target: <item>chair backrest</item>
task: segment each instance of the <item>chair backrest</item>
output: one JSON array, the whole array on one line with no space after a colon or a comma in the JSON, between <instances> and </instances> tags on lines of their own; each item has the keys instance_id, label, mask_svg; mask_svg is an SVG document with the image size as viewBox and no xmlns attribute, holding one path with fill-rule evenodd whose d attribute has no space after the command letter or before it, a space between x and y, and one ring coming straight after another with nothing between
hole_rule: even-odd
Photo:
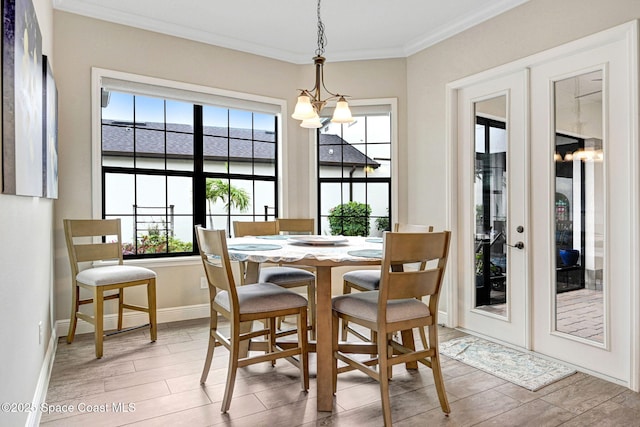
<instances>
[{"instance_id":1,"label":"chair backrest","mask_svg":"<svg viewBox=\"0 0 640 427\"><path fill-rule=\"evenodd\" d=\"M64 219L63 222L67 247L72 271L74 278L81 270L81 263L89 263L97 261L112 261L117 260L118 264L123 264L123 259L121 239L121 219L106 219L102 220L94 219Z\"/></svg>"},{"instance_id":2,"label":"chair backrest","mask_svg":"<svg viewBox=\"0 0 640 427\"><path fill-rule=\"evenodd\" d=\"M310 235L315 234L314 222L314 218L278 218L276 221L278 230L278 234L299 234Z\"/></svg>"},{"instance_id":3,"label":"chair backrest","mask_svg":"<svg viewBox=\"0 0 640 427\"><path fill-rule=\"evenodd\" d=\"M419 225L415 224L395 223L394 226L394 232L416 233L433 232L434 228L433 226Z\"/></svg>"},{"instance_id":4,"label":"chair backrest","mask_svg":"<svg viewBox=\"0 0 640 427\"><path fill-rule=\"evenodd\" d=\"M430 295L429 304L432 314L437 312L437 305L442 284L449 251L450 237L450 231L419 233L384 232L382 271L380 285L380 309L386 313L386 300L409 298L420 298ZM415 264L420 266L413 269L403 269L404 264Z\"/></svg>"},{"instance_id":5,"label":"chair backrest","mask_svg":"<svg viewBox=\"0 0 640 427\"><path fill-rule=\"evenodd\" d=\"M422 233L433 232L434 228L433 226L429 226L418 224L394 223L394 232L415 233ZM427 263L422 263L419 269L424 269L426 264Z\"/></svg>"},{"instance_id":6,"label":"chair backrest","mask_svg":"<svg viewBox=\"0 0 640 427\"><path fill-rule=\"evenodd\" d=\"M234 229L234 237L253 236L276 235L278 234L277 221L234 221L233 225Z\"/></svg>"},{"instance_id":7,"label":"chair backrest","mask_svg":"<svg viewBox=\"0 0 640 427\"><path fill-rule=\"evenodd\" d=\"M218 290L224 290L229 292L232 313L238 307L238 303L235 283L232 272L231 267L226 240L226 230L218 230L206 229L196 224L195 228L197 241L201 258L209 286L212 301Z\"/></svg>"}]
</instances>

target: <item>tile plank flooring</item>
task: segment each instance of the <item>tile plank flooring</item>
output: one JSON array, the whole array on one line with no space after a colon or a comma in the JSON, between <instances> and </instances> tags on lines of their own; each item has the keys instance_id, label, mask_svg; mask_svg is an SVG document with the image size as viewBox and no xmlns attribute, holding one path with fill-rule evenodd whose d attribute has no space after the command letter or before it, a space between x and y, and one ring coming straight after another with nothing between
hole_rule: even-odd
<instances>
[{"instance_id":1,"label":"tile plank flooring","mask_svg":"<svg viewBox=\"0 0 640 427\"><path fill-rule=\"evenodd\" d=\"M363 374L352 372L340 375L333 413L316 411L314 357L311 357L311 386L308 394L300 391L298 370L285 361L279 361L274 369L267 363L239 369L233 400L228 414L219 413L227 371L227 350L217 347L206 386L200 386L199 381L207 346L208 319L199 319L159 325L158 342L151 344L145 331L106 340L103 360L94 359L93 334L79 335L71 346L60 338L46 401L52 412L42 414L41 426L208 426L225 425L253 427L258 426L383 426L378 385ZM640 426L640 395L625 388L579 372L534 393L457 361L443 357L443 373L452 413L446 418L440 409L430 370L421 365L418 371L408 371L402 366L396 366L390 388L394 426L588 426ZM441 328L441 342L464 334L456 330Z\"/></svg>"}]
</instances>

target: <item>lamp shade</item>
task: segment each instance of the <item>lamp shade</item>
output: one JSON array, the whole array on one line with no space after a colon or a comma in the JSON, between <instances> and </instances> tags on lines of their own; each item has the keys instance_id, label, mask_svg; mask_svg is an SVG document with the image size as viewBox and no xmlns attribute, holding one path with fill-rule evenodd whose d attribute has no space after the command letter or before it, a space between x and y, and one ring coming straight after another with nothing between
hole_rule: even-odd
<instances>
[{"instance_id":1,"label":"lamp shade","mask_svg":"<svg viewBox=\"0 0 640 427\"><path fill-rule=\"evenodd\" d=\"M301 122L300 126L304 128L321 128L322 124L318 115L316 113L314 117L305 119Z\"/></svg>"},{"instance_id":2,"label":"lamp shade","mask_svg":"<svg viewBox=\"0 0 640 427\"><path fill-rule=\"evenodd\" d=\"M336 105L333 116L331 121L335 123L351 123L356 120L353 118L347 102L344 97L340 97Z\"/></svg>"},{"instance_id":3,"label":"lamp shade","mask_svg":"<svg viewBox=\"0 0 640 427\"><path fill-rule=\"evenodd\" d=\"M296 104L294 112L291 117L298 120L303 120L310 119L317 115L310 101L309 96L305 95L300 95Z\"/></svg>"}]
</instances>

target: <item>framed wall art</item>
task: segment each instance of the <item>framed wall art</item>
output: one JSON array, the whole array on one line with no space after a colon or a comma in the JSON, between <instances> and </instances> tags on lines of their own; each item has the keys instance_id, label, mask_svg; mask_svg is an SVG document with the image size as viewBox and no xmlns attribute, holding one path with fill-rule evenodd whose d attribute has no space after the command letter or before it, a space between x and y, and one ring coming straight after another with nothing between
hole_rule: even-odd
<instances>
[{"instance_id":1,"label":"framed wall art","mask_svg":"<svg viewBox=\"0 0 640 427\"><path fill-rule=\"evenodd\" d=\"M3 0L2 87L3 94L2 105L2 176L2 192L6 194L43 197L44 193L43 178L44 174L43 149L43 73L42 38L32 0Z\"/></svg>"},{"instance_id":2,"label":"framed wall art","mask_svg":"<svg viewBox=\"0 0 640 427\"><path fill-rule=\"evenodd\" d=\"M55 199L58 197L58 159L57 122L57 91L50 63L47 56L43 56L43 127L44 131L43 152L43 196L48 198Z\"/></svg>"}]
</instances>

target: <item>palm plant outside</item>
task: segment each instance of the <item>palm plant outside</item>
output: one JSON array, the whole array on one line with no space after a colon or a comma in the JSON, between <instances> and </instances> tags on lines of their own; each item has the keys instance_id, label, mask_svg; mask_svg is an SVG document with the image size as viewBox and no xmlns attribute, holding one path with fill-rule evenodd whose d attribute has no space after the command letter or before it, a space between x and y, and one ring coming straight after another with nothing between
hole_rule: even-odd
<instances>
[{"instance_id":1,"label":"palm plant outside","mask_svg":"<svg viewBox=\"0 0 640 427\"><path fill-rule=\"evenodd\" d=\"M214 228L213 217L213 206L216 202L221 201L224 203L224 208L227 213L229 213L231 208L236 208L241 212L246 212L249 208L251 199L248 193L245 189L235 187L228 182L221 179L206 178L206 196L208 204L209 219L211 228Z\"/></svg>"}]
</instances>

